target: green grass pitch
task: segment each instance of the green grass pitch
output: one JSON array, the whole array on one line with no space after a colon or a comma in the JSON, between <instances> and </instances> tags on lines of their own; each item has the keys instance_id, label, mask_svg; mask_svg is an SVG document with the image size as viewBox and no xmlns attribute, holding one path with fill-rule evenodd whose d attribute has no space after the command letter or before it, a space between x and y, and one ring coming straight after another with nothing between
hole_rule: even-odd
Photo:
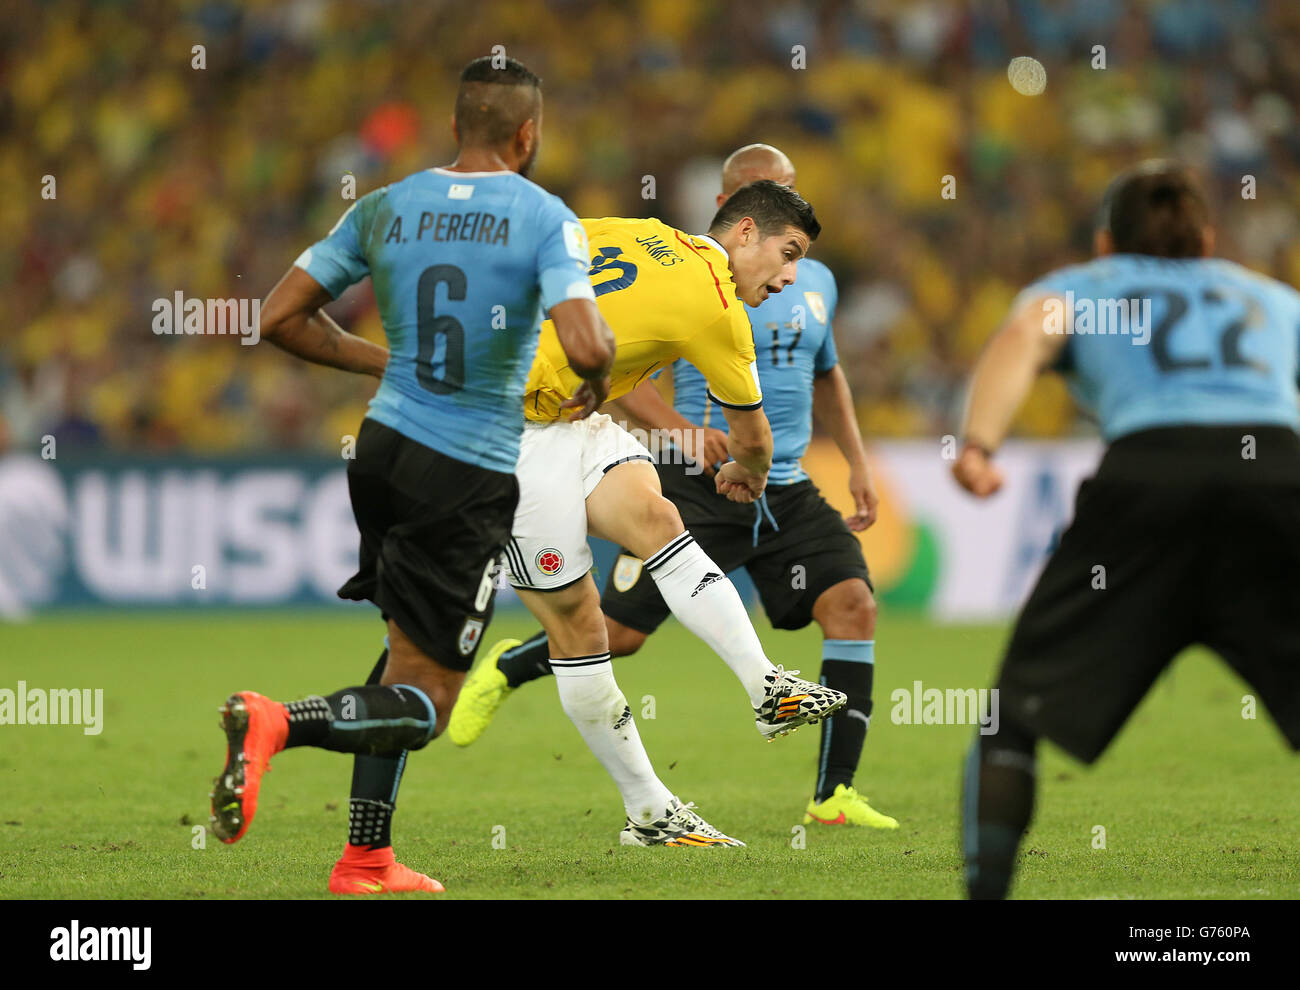
<instances>
[{"instance_id":1,"label":"green grass pitch","mask_svg":"<svg viewBox=\"0 0 1300 990\"><path fill-rule=\"evenodd\" d=\"M615 670L661 778L714 824L749 843L743 850L620 848L616 840L624 819L616 791L561 711L551 681L531 685L511 697L487 736L464 751L442 738L409 760L393 831L400 860L443 881L449 898L953 898L961 895L957 813L960 764L974 731L968 726L892 724L890 694L897 687L986 687L1006 634L1003 627L944 627L885 611L880 618L874 719L857 783L877 808L901 820L896 833L811 826L801 846L795 831L812 786L819 729L810 727L768 745L754 730L745 696L722 662L672 622ZM365 613L230 613L185 616L145 614L51 616L26 625L0 627L0 688L104 688L104 731L89 737L77 726L0 726L0 898L303 898L320 896L345 838L351 758L309 749L280 754L264 783L257 818L246 840L230 848L209 836L198 850L193 825L207 825L207 790L225 755L216 708L232 690L253 688L281 700L328 692L363 681L381 647L382 627ZM1192 652L1174 664L1097 767L1089 771L1048 746L1042 755L1037 819L1024 845L1015 896L1025 898L1294 898L1300 895L1300 803L1293 760L1268 717L1242 718L1244 686L1215 657ZM820 653L817 632L775 633L758 621L773 660L816 677ZM488 638L527 633L532 625L522 616L499 617ZM645 696L653 695L655 719L641 718ZM1105 828L1105 849L1095 848L1095 826Z\"/></svg>"}]
</instances>

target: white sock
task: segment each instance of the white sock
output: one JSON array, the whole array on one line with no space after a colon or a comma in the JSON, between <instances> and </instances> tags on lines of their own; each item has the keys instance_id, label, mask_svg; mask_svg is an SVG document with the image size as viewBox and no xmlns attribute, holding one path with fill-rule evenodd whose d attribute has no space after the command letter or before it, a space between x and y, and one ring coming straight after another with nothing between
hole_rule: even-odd
<instances>
[{"instance_id":1,"label":"white sock","mask_svg":"<svg viewBox=\"0 0 1300 990\"><path fill-rule=\"evenodd\" d=\"M629 707L613 676L610 657L607 653L600 656L552 659L551 663L562 706L581 734L590 749L618 786L629 818L647 824L662 817L673 795L657 777L641 741Z\"/></svg>"},{"instance_id":2,"label":"white sock","mask_svg":"<svg viewBox=\"0 0 1300 990\"><path fill-rule=\"evenodd\" d=\"M676 617L724 660L743 685L754 707L759 707L765 696L766 676L776 669L767 658L739 595L720 567L704 552L687 530L646 560L645 564L665 602Z\"/></svg>"}]
</instances>

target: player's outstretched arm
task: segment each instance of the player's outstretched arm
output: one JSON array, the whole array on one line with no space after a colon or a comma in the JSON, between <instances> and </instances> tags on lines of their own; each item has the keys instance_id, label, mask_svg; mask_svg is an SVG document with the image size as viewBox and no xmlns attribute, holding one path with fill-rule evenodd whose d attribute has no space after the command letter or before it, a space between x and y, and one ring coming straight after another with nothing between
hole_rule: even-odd
<instances>
[{"instance_id":1,"label":"player's outstretched arm","mask_svg":"<svg viewBox=\"0 0 1300 990\"><path fill-rule=\"evenodd\" d=\"M729 427L728 450L733 460L723 465L714 481L718 492L737 502L752 502L762 495L765 488L772 457L773 443L770 425L762 409L742 410L722 407Z\"/></svg>"},{"instance_id":2,"label":"player's outstretched arm","mask_svg":"<svg viewBox=\"0 0 1300 990\"><path fill-rule=\"evenodd\" d=\"M553 305L548 314L555 326L558 338L572 371L584 381L573 397L561 404L561 408L575 408L579 411L570 417L570 421L583 419L590 415L606 400L610 386L608 376L613 364L615 352L615 337L592 299L572 298Z\"/></svg>"},{"instance_id":3,"label":"player's outstretched arm","mask_svg":"<svg viewBox=\"0 0 1300 990\"><path fill-rule=\"evenodd\" d=\"M295 266L289 270L262 304L259 324L261 337L288 352L308 361L356 373L382 377L390 354L386 348L345 331L320 308L334 299L310 274Z\"/></svg>"},{"instance_id":4,"label":"player's outstretched arm","mask_svg":"<svg viewBox=\"0 0 1300 990\"><path fill-rule=\"evenodd\" d=\"M855 506L855 513L844 520L852 531L860 531L869 528L877 518L878 499L868 465L849 384L840 366L836 365L814 377L813 396L813 414L818 423L829 432L850 468L849 487Z\"/></svg>"},{"instance_id":5,"label":"player's outstretched arm","mask_svg":"<svg viewBox=\"0 0 1300 990\"><path fill-rule=\"evenodd\" d=\"M667 402L653 382L647 380L612 404L618 406L626 416L644 429L666 431L680 439L673 440L687 456L703 466L705 475L710 477L713 473L712 465L728 459L728 435L720 430L698 426L682 415Z\"/></svg>"},{"instance_id":6,"label":"player's outstretched arm","mask_svg":"<svg viewBox=\"0 0 1300 990\"><path fill-rule=\"evenodd\" d=\"M1015 415L1028 395L1038 374L1053 363L1068 340L1065 334L1048 332L1045 328L1045 305L1052 296L1041 296L1028 301L1017 310L990 342L978 361L973 375L963 425L963 447L953 468L954 476L960 485L978 496L985 497L997 491L1002 483L1002 476L990 459L1005 438ZM1067 311L1062 298L1056 297L1062 311Z\"/></svg>"}]
</instances>

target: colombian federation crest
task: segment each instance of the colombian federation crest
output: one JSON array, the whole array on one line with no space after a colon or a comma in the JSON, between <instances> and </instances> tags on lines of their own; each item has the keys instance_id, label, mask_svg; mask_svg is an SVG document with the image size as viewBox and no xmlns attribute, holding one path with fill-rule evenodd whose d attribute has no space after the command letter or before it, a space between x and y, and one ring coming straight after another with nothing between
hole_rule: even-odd
<instances>
[{"instance_id":1,"label":"colombian federation crest","mask_svg":"<svg viewBox=\"0 0 1300 990\"><path fill-rule=\"evenodd\" d=\"M564 565L564 559L560 551L554 548L547 548L542 550L536 555L535 562L537 569L546 576L552 576L561 571Z\"/></svg>"},{"instance_id":2,"label":"colombian federation crest","mask_svg":"<svg viewBox=\"0 0 1300 990\"><path fill-rule=\"evenodd\" d=\"M643 560L627 554L621 554L616 563L613 573L613 583L616 590L622 593L630 590L637 582L641 574L643 566Z\"/></svg>"},{"instance_id":3,"label":"colombian federation crest","mask_svg":"<svg viewBox=\"0 0 1300 990\"><path fill-rule=\"evenodd\" d=\"M458 648L461 655L466 656L470 655L479 641L484 627L483 619L468 618L462 628L458 642Z\"/></svg>"},{"instance_id":4,"label":"colombian federation crest","mask_svg":"<svg viewBox=\"0 0 1300 990\"><path fill-rule=\"evenodd\" d=\"M813 315L819 323L825 324L827 321L827 308L822 294L818 291L805 291L804 294L805 299Z\"/></svg>"}]
</instances>

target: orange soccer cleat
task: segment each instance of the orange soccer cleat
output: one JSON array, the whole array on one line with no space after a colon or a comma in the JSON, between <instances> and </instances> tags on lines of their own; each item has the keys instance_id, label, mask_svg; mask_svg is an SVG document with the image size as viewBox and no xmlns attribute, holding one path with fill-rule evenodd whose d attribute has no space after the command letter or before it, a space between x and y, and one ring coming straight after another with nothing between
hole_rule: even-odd
<instances>
[{"instance_id":1,"label":"orange soccer cleat","mask_svg":"<svg viewBox=\"0 0 1300 990\"><path fill-rule=\"evenodd\" d=\"M214 783L212 792L211 819L213 832L225 843L234 843L244 836L255 814L262 773L269 769L271 757L284 748L288 737L289 721L285 706L252 691L233 694L219 710L222 716L221 725L227 735L227 755L225 767Z\"/></svg>"},{"instance_id":2,"label":"orange soccer cleat","mask_svg":"<svg viewBox=\"0 0 1300 990\"><path fill-rule=\"evenodd\" d=\"M349 845L332 870L329 882L329 892L337 894L359 895L416 891L442 893L445 889L440 882L398 863L390 846L375 850Z\"/></svg>"}]
</instances>

